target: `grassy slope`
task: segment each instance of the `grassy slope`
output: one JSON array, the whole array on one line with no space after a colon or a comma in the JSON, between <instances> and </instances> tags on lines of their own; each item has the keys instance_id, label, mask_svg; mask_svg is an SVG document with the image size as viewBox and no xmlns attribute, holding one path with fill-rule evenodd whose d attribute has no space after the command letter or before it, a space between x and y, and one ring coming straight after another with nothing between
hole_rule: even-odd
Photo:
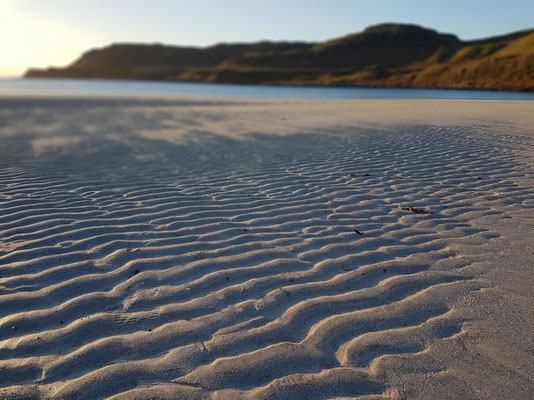
<instances>
[{"instance_id":1,"label":"grassy slope","mask_svg":"<svg viewBox=\"0 0 534 400\"><path fill-rule=\"evenodd\" d=\"M270 84L407 87L492 89L505 90L534 90L534 30L514 33L506 36L464 43L452 35L445 35L415 26L387 24L369 28L364 32L317 44L303 43L275 43L265 42L252 44L220 45L203 49L162 46L128 45L116 45L88 52L70 66L64 69L30 70L27 77L76 77L146 79L236 83Z\"/></svg>"}]
</instances>

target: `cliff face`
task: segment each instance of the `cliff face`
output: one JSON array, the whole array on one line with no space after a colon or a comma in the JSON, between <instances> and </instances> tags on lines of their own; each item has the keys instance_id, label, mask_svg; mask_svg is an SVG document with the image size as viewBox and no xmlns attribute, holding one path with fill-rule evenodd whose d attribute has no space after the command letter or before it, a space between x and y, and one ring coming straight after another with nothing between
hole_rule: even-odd
<instances>
[{"instance_id":1,"label":"cliff face","mask_svg":"<svg viewBox=\"0 0 534 400\"><path fill-rule=\"evenodd\" d=\"M248 44L223 44L205 48L131 44L117 44L101 49L89 50L67 68L31 69L26 73L26 77L59 77L145 79L210 82L270 84L409 87L493 89L500 90L534 90L534 29L504 36L469 42L464 42L454 36L412 25L384 24L371 27L362 32L320 43L263 42Z\"/></svg>"}]
</instances>

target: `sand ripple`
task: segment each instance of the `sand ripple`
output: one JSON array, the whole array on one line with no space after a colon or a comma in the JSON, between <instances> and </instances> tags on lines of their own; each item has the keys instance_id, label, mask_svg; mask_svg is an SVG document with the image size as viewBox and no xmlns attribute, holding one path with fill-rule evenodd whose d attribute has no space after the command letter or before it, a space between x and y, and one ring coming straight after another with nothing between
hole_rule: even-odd
<instances>
[{"instance_id":1,"label":"sand ripple","mask_svg":"<svg viewBox=\"0 0 534 400\"><path fill-rule=\"evenodd\" d=\"M472 224L473 219L493 215L503 218L515 207L534 207L534 195L519 180L531 173L510 148L533 146L532 141L522 136L489 134L481 128L427 126L361 135L347 127L343 136L324 136L320 146L305 145L307 136L261 139L280 149L292 144L292 151L271 157L258 155L257 163L235 162L239 155L211 170L199 159L199 172L180 160L184 148L167 150L165 161L145 161L118 147L137 148L143 144L106 142L80 159L63 154L48 156L6 150L0 177L0 398L149 398L204 398L211 395L224 398L291 399L347 397L394 398L399 393L380 382L381 366L385 359L424 353L432 342L459 334L465 321L454 309L455 300L488 285L471 273L470 266L484 255L487 244L499 235ZM431 215L409 212L408 207L430 209ZM226 150L241 152L240 144L226 144ZM200 154L216 152L211 143Z\"/></svg>"}]
</instances>

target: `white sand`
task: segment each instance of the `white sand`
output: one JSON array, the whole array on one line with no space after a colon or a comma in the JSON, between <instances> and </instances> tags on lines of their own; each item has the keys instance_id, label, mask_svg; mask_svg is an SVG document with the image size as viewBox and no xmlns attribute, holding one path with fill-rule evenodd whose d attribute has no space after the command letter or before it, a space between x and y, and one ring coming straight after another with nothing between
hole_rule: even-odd
<instances>
[{"instance_id":1,"label":"white sand","mask_svg":"<svg viewBox=\"0 0 534 400\"><path fill-rule=\"evenodd\" d=\"M342 398L389 399L533 399L534 395L534 102L522 101L392 100L302 101L240 101L1 98L0 109L0 399L243 399L311 399ZM431 215L410 212L409 207L431 210Z\"/></svg>"}]
</instances>

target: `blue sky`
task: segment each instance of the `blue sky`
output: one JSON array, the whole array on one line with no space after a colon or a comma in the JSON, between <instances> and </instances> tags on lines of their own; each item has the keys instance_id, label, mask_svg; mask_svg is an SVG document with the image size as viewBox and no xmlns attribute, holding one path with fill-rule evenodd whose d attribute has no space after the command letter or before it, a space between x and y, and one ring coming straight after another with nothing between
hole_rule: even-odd
<instances>
[{"instance_id":1,"label":"blue sky","mask_svg":"<svg viewBox=\"0 0 534 400\"><path fill-rule=\"evenodd\" d=\"M207 45L219 42L255 41L264 39L318 41L360 31L370 25L385 22L415 23L444 32L454 33L463 39L479 38L534 27L534 0L450 0L446 1L432 0L306 0L97 0L0 0L0 75L19 75L28 67L62 66L71 62L87 49L104 46L113 42L157 42L171 44Z\"/></svg>"}]
</instances>

